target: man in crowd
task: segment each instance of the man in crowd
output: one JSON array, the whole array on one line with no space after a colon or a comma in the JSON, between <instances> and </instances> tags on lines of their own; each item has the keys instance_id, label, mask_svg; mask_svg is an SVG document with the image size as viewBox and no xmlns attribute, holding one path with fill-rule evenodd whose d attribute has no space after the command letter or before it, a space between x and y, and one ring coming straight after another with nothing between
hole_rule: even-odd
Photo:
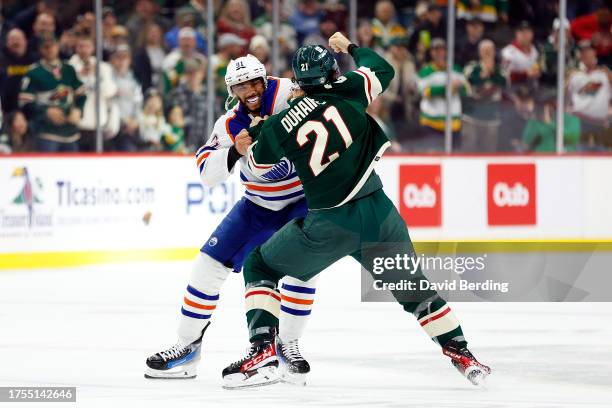
<instances>
[{"instance_id":1,"label":"man in crowd","mask_svg":"<svg viewBox=\"0 0 612 408\"><path fill-rule=\"evenodd\" d=\"M461 66L466 66L468 63L479 60L479 44L484 37L485 29L484 22L477 17L473 17L466 22L466 36L458 36L456 45L455 62Z\"/></svg>"},{"instance_id":2,"label":"man in crowd","mask_svg":"<svg viewBox=\"0 0 612 408\"><path fill-rule=\"evenodd\" d=\"M205 143L208 106L205 85L206 71L207 63L196 59L185 60L184 68L185 70L182 80L175 89L170 92L168 107L179 106L182 110L185 121L185 145L188 150L192 152Z\"/></svg>"},{"instance_id":3,"label":"man in crowd","mask_svg":"<svg viewBox=\"0 0 612 408\"><path fill-rule=\"evenodd\" d=\"M192 8L188 7L180 7L175 14L176 25L169 31L165 34L164 39L168 48L173 49L178 46L178 39L180 30L185 27L189 27L194 28L195 32L197 48L199 52L206 53L206 40L200 32L196 30L197 16Z\"/></svg>"},{"instance_id":4,"label":"man in crowd","mask_svg":"<svg viewBox=\"0 0 612 408\"><path fill-rule=\"evenodd\" d=\"M447 110L446 99L447 69L446 44L442 38L434 38L431 43L431 63L423 67L419 72L418 88L422 98L420 104L421 147L428 150L440 151L444 149L444 135ZM465 78L459 66L455 66L452 71L451 78L451 87L452 95L450 109L451 107L452 122L451 127L454 134L453 144L459 143L458 133L461 129L461 116L462 112L461 97L466 95L467 90Z\"/></svg>"},{"instance_id":5,"label":"man in crowd","mask_svg":"<svg viewBox=\"0 0 612 408\"><path fill-rule=\"evenodd\" d=\"M205 56L197 51L196 32L192 27L182 27L178 34L178 47L168 54L165 58L162 65L162 69L164 77L164 90L169 91L176 87L180 81L184 73L184 62L188 59L198 59L204 62Z\"/></svg>"},{"instance_id":6,"label":"man in crowd","mask_svg":"<svg viewBox=\"0 0 612 408\"><path fill-rule=\"evenodd\" d=\"M581 67L570 74L567 89L569 100L569 111L580 118L582 123L582 139L591 139L600 137L609 126L609 107L611 95L611 87L608 70L604 67L598 65L597 51L589 41L579 44Z\"/></svg>"},{"instance_id":7,"label":"man in crowd","mask_svg":"<svg viewBox=\"0 0 612 408\"><path fill-rule=\"evenodd\" d=\"M376 3L375 10L375 17L372 21L372 31L374 35L376 44L386 49L394 38L402 38L406 36L406 29L396 21L396 10L392 1L388 0L380 0Z\"/></svg>"},{"instance_id":8,"label":"man in crowd","mask_svg":"<svg viewBox=\"0 0 612 408\"><path fill-rule=\"evenodd\" d=\"M466 100L463 119L462 140L462 147L467 151L496 151L498 147L498 132L501 122L500 116L502 95L506 85L506 80L501 71L501 67L496 61L496 53L495 44L490 40L482 40L479 44L479 59L466 67L465 73L471 89L471 94Z\"/></svg>"},{"instance_id":9,"label":"man in crowd","mask_svg":"<svg viewBox=\"0 0 612 408\"><path fill-rule=\"evenodd\" d=\"M388 115L397 136L400 141L412 134L415 130L415 122L416 116L415 107L415 103L418 99L418 95L417 84L418 78L414 62L407 48L408 44L407 37L402 38L394 38L384 56L385 60L394 68L396 74L390 82L388 90L382 94L380 98L388 109ZM373 103L373 109L376 109L378 103Z\"/></svg>"},{"instance_id":10,"label":"man in crowd","mask_svg":"<svg viewBox=\"0 0 612 408\"><path fill-rule=\"evenodd\" d=\"M524 85L532 86L536 83L541 74L538 62L539 54L533 43L533 31L528 22L524 21L519 24L515 31L515 37L514 41L502 50L502 62L507 73L507 79L510 85L514 87Z\"/></svg>"},{"instance_id":11,"label":"man in crowd","mask_svg":"<svg viewBox=\"0 0 612 408\"><path fill-rule=\"evenodd\" d=\"M319 27L320 20L323 16L323 12L318 1L316 0L299 0L294 14L289 17L289 22L295 29L297 33L297 40L301 44L305 37L317 31Z\"/></svg>"},{"instance_id":12,"label":"man in crowd","mask_svg":"<svg viewBox=\"0 0 612 408\"><path fill-rule=\"evenodd\" d=\"M338 31L338 25L334 19L334 15L330 13L325 13L321 19L318 31L307 36L303 41L303 45L325 45L329 37ZM345 71L349 69L352 62L351 59L344 54L337 54L339 55L334 55L339 65L339 69Z\"/></svg>"},{"instance_id":13,"label":"man in crowd","mask_svg":"<svg viewBox=\"0 0 612 408\"><path fill-rule=\"evenodd\" d=\"M42 59L28 70L22 81L22 91L19 95L19 102L27 114L36 134L36 146L38 151L49 152L56 152L60 151L77 152L80 134L77 126L81 118L81 113L86 100L85 89L72 66L63 62L59 58L59 44L53 35L46 35L38 39L39 51Z\"/></svg>"},{"instance_id":14,"label":"man in crowd","mask_svg":"<svg viewBox=\"0 0 612 408\"><path fill-rule=\"evenodd\" d=\"M56 21L54 16L48 12L43 12L37 15L32 26L32 36L28 43L28 52L35 56L36 58L40 57L39 53L38 39L43 37L47 37L50 35L55 35L56 25Z\"/></svg>"},{"instance_id":15,"label":"man in crowd","mask_svg":"<svg viewBox=\"0 0 612 408\"><path fill-rule=\"evenodd\" d=\"M109 132L106 137L115 136L119 127L119 123L111 123L119 118L110 114L112 99L117 94L117 86L112 75L112 70L109 64L103 61L98 62L94 55L95 49L94 38L82 35L76 41L76 52L68 62L76 71L78 79L84 84L87 99L83 108L83 114L79 126L81 137L79 144L79 152L94 152L96 147L96 128L98 124L96 113L96 64L100 64L99 70L100 74L100 111L99 124L105 132Z\"/></svg>"},{"instance_id":16,"label":"man in crowd","mask_svg":"<svg viewBox=\"0 0 612 408\"><path fill-rule=\"evenodd\" d=\"M0 52L0 82L1 86L0 90L1 104L3 111L6 113L12 112L18 108L18 95L20 91L21 83L23 77L27 72L30 66L34 61L32 54L28 52L27 40L22 30L15 28L8 31L6 38L6 44Z\"/></svg>"},{"instance_id":17,"label":"man in crowd","mask_svg":"<svg viewBox=\"0 0 612 408\"><path fill-rule=\"evenodd\" d=\"M415 56L419 66L426 61L433 38L446 38L446 24L444 21L442 11L440 7L436 5L430 4L425 15L425 20L420 25L416 27L410 37L409 44L409 51Z\"/></svg>"},{"instance_id":18,"label":"man in crowd","mask_svg":"<svg viewBox=\"0 0 612 408\"><path fill-rule=\"evenodd\" d=\"M114 99L114 105L118 108L120 120L120 130L116 137L108 140L105 149L110 148L111 150L126 151L136 151L140 142L138 130L139 126L138 118L142 109L143 97L140 84L137 81L131 68L131 56L130 47L126 44L121 44L114 49L110 57L113 79L117 86L117 93Z\"/></svg>"},{"instance_id":19,"label":"man in crowd","mask_svg":"<svg viewBox=\"0 0 612 408\"><path fill-rule=\"evenodd\" d=\"M577 52L576 45L570 31L570 24L568 20L564 18L563 25L561 29L561 22L558 18L554 20L551 34L542 48L542 54L540 60L542 75L540 79L540 84L544 87L551 90L557 88L557 76L559 49L559 40L561 35L566 35L565 70L568 72L576 68L578 64L577 57Z\"/></svg>"},{"instance_id":20,"label":"man in crowd","mask_svg":"<svg viewBox=\"0 0 612 408\"><path fill-rule=\"evenodd\" d=\"M475 18L477 18L488 23L494 23L500 20L504 22L508 21L508 0L459 0L457 3L457 18L469 20Z\"/></svg>"}]
</instances>

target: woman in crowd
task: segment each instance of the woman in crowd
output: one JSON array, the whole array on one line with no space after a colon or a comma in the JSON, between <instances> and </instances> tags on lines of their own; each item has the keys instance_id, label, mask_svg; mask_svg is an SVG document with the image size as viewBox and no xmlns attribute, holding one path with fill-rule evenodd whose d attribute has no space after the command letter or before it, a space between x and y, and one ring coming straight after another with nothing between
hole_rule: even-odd
<instances>
[{"instance_id":1,"label":"woman in crowd","mask_svg":"<svg viewBox=\"0 0 612 408\"><path fill-rule=\"evenodd\" d=\"M222 9L217 25L218 34L229 33L233 33L242 38L249 44L252 38L256 33L254 28L251 23L250 10L246 1L242 0L229 0ZM246 46L243 51L246 53L247 49Z\"/></svg>"},{"instance_id":2,"label":"woman in crowd","mask_svg":"<svg viewBox=\"0 0 612 408\"><path fill-rule=\"evenodd\" d=\"M138 42L138 47L134 52L134 73L141 85L143 92L152 87L161 88L161 75L162 65L167 53L164 45L162 28L156 22L150 22L143 30Z\"/></svg>"}]
</instances>

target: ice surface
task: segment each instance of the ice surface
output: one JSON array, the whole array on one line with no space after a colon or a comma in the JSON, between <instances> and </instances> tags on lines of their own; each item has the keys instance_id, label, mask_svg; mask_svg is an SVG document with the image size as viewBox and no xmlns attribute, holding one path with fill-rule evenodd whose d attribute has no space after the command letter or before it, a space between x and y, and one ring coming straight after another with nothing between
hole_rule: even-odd
<instances>
[{"instance_id":1,"label":"ice surface","mask_svg":"<svg viewBox=\"0 0 612 408\"><path fill-rule=\"evenodd\" d=\"M242 275L232 274L223 288L215 319L204 340L204 354L197 380L144 380L143 371L146 356L173 344L182 295L190 268L190 262L121 264L72 269L0 272L0 386L77 386L77 406L124 407L344 407L495 407L611 407L612 395L612 303L527 304L523 303L462 303L452 305L477 357L494 369L486 389L476 389L460 376L409 315L395 304L359 303L359 267L347 259L322 273L313 314L301 347L312 367L307 388L280 384L257 389L230 391L221 389L221 369L242 356L247 345L243 305ZM19 403L18 407L41 405Z\"/></svg>"}]
</instances>

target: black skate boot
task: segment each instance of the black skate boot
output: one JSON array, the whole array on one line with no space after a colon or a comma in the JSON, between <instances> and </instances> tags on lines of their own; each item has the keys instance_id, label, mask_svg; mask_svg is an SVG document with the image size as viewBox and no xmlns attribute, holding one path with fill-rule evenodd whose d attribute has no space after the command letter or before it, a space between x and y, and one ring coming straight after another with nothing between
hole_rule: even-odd
<instances>
[{"instance_id":1,"label":"black skate boot","mask_svg":"<svg viewBox=\"0 0 612 408\"><path fill-rule=\"evenodd\" d=\"M310 367L308 362L302 357L300 353L297 339L286 342L282 342L280 338L277 338L276 350L280 363L279 368L281 379L281 381L297 385L305 386L307 374L310 372Z\"/></svg>"},{"instance_id":2,"label":"black skate boot","mask_svg":"<svg viewBox=\"0 0 612 408\"><path fill-rule=\"evenodd\" d=\"M465 345L452 339L443 348L443 354L451 358L452 363L462 375L466 377L473 385L480 386L484 384L484 380L491 372L490 368L478 362L471 352L467 348Z\"/></svg>"},{"instance_id":3,"label":"black skate boot","mask_svg":"<svg viewBox=\"0 0 612 408\"><path fill-rule=\"evenodd\" d=\"M192 379L196 377L197 373L197 365L201 357L202 336L210 324L210 322L202 331L200 338L190 344L185 345L179 341L173 346L166 350L157 353L147 358L146 363L147 367L144 376L151 379Z\"/></svg>"},{"instance_id":4,"label":"black skate boot","mask_svg":"<svg viewBox=\"0 0 612 408\"><path fill-rule=\"evenodd\" d=\"M278 369L279 363L276 353L276 349L274 337L253 341L246 357L230 365L223 370L222 375L224 382L223 388L233 389L260 386L272 384L276 383L280 381Z\"/></svg>"}]
</instances>

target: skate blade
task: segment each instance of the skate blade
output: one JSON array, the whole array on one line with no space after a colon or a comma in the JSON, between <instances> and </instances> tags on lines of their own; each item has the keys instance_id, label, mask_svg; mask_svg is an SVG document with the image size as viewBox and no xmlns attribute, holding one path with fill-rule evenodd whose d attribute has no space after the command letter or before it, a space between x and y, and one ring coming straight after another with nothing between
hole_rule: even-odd
<instances>
[{"instance_id":1,"label":"skate blade","mask_svg":"<svg viewBox=\"0 0 612 408\"><path fill-rule=\"evenodd\" d=\"M490 373L482 369L477 367L473 367L466 372L465 376L472 384L478 388L486 388L486 382L487 378Z\"/></svg>"},{"instance_id":2,"label":"skate blade","mask_svg":"<svg viewBox=\"0 0 612 408\"><path fill-rule=\"evenodd\" d=\"M223 389L232 390L250 388L266 386L278 383L281 379L277 367L271 366L273 367L264 367L257 369L255 373L249 374L249 376L239 373L230 375L223 378L224 382Z\"/></svg>"},{"instance_id":3,"label":"skate blade","mask_svg":"<svg viewBox=\"0 0 612 408\"><path fill-rule=\"evenodd\" d=\"M280 381L284 383L293 385L298 386L306 386L307 380L307 374L296 373L292 373L287 370L282 370L280 376Z\"/></svg>"},{"instance_id":4,"label":"skate blade","mask_svg":"<svg viewBox=\"0 0 612 408\"><path fill-rule=\"evenodd\" d=\"M197 377L197 373L194 367L185 367L178 370L157 370L147 367L145 372L144 377L148 379L193 379Z\"/></svg>"}]
</instances>

